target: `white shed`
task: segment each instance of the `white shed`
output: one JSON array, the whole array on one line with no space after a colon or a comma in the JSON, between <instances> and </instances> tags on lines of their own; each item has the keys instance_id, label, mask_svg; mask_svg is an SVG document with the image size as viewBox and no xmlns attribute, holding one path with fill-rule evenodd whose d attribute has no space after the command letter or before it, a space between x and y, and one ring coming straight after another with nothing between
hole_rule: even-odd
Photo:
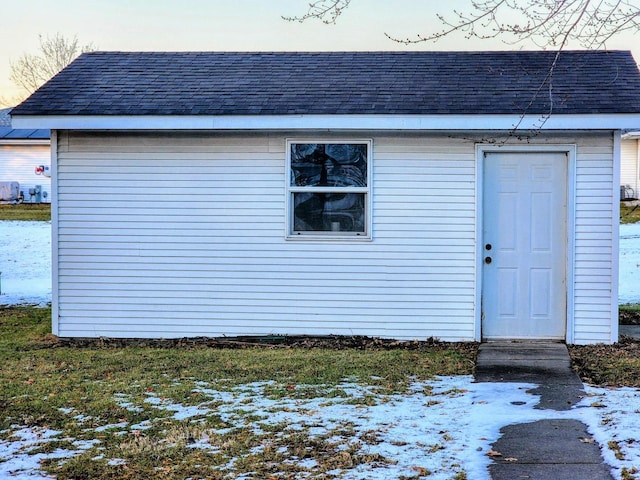
<instances>
[{"instance_id":1,"label":"white shed","mask_svg":"<svg viewBox=\"0 0 640 480\"><path fill-rule=\"evenodd\" d=\"M617 341L618 228L621 132L640 124L640 74L629 52L563 52L555 66L551 52L169 53L94 52L83 55L13 111L14 126L52 129L53 216L53 333L65 337L170 337L266 335L366 335L403 339L438 338L442 340L549 339L581 344Z\"/></svg>"}]
</instances>

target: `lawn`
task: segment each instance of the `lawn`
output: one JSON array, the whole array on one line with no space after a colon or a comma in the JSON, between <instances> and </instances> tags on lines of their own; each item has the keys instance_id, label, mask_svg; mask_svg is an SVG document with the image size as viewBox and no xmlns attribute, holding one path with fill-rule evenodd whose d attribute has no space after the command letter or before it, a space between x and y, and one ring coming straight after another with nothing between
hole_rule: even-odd
<instances>
[{"instance_id":1,"label":"lawn","mask_svg":"<svg viewBox=\"0 0 640 480\"><path fill-rule=\"evenodd\" d=\"M39 204L25 203L15 205L7 204L0 204L0 220L40 221L51 221L51 205L44 203Z\"/></svg>"},{"instance_id":2,"label":"lawn","mask_svg":"<svg viewBox=\"0 0 640 480\"><path fill-rule=\"evenodd\" d=\"M631 223L635 223L640 222L640 205L635 206L629 205L624 202L620 202L620 223L624 224Z\"/></svg>"},{"instance_id":3,"label":"lawn","mask_svg":"<svg viewBox=\"0 0 640 480\"><path fill-rule=\"evenodd\" d=\"M426 477L456 479L476 478L489 461L485 451L492 434L477 431L487 417L510 424L538 411L519 406L536 401L516 384L472 384L477 344L453 344L352 339L308 341L293 345L279 343L255 345L233 340L122 341L102 339L65 342L49 334L51 309L30 307L0 308L0 475L11 475L15 467L25 476L43 471L62 479L300 478L366 478L393 478L416 479ZM585 380L596 384L640 387L640 343L627 340L616 346L571 346L572 361ZM586 399L586 405L598 412L601 401Z\"/></svg>"},{"instance_id":4,"label":"lawn","mask_svg":"<svg viewBox=\"0 0 640 480\"><path fill-rule=\"evenodd\" d=\"M439 375L471 375L476 353L476 344L409 343L408 347L373 345L361 349L293 348L274 345L250 346L231 343L228 348L213 348L190 342L164 347L156 341L125 346L100 341L71 346L62 344L49 333L50 308L17 307L0 309L0 434L0 440L12 441L35 435L54 437L36 445L29 455L43 455L41 466L59 479L218 478L269 478L274 471L298 475L312 464L315 472L348 470L364 463L391 461L376 455L368 456L359 446L376 438L359 438L349 420L336 421L331 431L313 436L308 429L286 431L287 423L265 426L257 433L254 428L235 428L263 420L252 405L259 400L273 402L271 415L280 415L302 403L321 397L328 408L335 403L355 409L407 393L415 382ZM242 395L231 416L220 411L233 395ZM67 451L75 452L62 462L50 455ZM238 393L237 388L259 390L259 396ZM194 448L206 440L207 448Z\"/></svg>"}]
</instances>

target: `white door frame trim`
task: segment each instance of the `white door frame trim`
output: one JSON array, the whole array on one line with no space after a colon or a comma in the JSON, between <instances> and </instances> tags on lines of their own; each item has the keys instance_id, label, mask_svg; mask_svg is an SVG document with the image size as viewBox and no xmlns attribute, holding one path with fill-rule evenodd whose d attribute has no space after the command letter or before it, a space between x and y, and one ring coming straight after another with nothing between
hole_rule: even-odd
<instances>
[{"instance_id":1,"label":"white door frame trim","mask_svg":"<svg viewBox=\"0 0 640 480\"><path fill-rule=\"evenodd\" d=\"M58 131L52 129L51 133L50 152L51 158L50 162L51 182L50 194L51 194L51 248L52 288L52 334L60 336L59 311L59 230L58 207L58 158L59 154L58 135Z\"/></svg>"},{"instance_id":2,"label":"white door frame trim","mask_svg":"<svg viewBox=\"0 0 640 480\"><path fill-rule=\"evenodd\" d=\"M619 272L620 252L619 248L620 216L620 202L615 200L618 194L618 186L620 185L621 165L621 131L613 131L613 146L614 150L613 161L613 184L612 221L613 248L612 269L612 295L614 300L611 307L611 317L613 320L611 323L611 332L610 343L617 343L619 339ZM638 153L640 156L640 140L638 143Z\"/></svg>"},{"instance_id":3,"label":"white door frame trim","mask_svg":"<svg viewBox=\"0 0 640 480\"><path fill-rule=\"evenodd\" d=\"M567 183L567 215L566 284L567 288L566 297L567 303L565 341L569 344L574 343L575 333L575 295L574 288L575 245L576 171L577 145L573 144L515 145L504 145L484 144L478 143L476 147L476 229L475 233L476 243L476 263L475 320L474 336L476 341L482 341L482 308L483 234L483 226L484 162L485 154L491 152L515 152L530 153L534 152L549 153L566 153L568 161Z\"/></svg>"}]
</instances>

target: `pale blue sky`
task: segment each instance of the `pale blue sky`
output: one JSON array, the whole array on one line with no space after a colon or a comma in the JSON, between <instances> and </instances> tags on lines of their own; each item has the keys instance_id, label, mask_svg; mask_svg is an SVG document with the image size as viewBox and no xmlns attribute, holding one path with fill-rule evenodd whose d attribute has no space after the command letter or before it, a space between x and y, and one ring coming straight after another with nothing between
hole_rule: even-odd
<instances>
[{"instance_id":1,"label":"pale blue sky","mask_svg":"<svg viewBox=\"0 0 640 480\"><path fill-rule=\"evenodd\" d=\"M52 35L59 32L68 37L77 36L82 44L92 43L101 50L224 50L229 51L268 50L484 50L522 48L533 49L533 45L511 46L495 41L469 41L459 36L442 42L409 46L395 43L385 37L384 32L400 37L406 37L421 32L437 30L436 13L468 4L467 0L449 0L442 2L431 0L354 0L336 25L326 26L318 22L292 23L282 20L280 16L303 14L309 0L59 0L12 0L2 7L0 33L0 96L8 97L17 93L9 79L10 63L26 52L37 53L39 34ZM627 36L609 44L608 49L632 49L636 58L640 62L640 36Z\"/></svg>"}]
</instances>

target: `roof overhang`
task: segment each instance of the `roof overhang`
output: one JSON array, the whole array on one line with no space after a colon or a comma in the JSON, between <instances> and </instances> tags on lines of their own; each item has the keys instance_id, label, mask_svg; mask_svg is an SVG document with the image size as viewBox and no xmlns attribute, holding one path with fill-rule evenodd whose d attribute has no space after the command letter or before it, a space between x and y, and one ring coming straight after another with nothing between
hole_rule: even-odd
<instances>
[{"instance_id":1,"label":"roof overhang","mask_svg":"<svg viewBox=\"0 0 640 480\"><path fill-rule=\"evenodd\" d=\"M636 131L630 131L623 134L622 137L624 139L640 139L640 130Z\"/></svg>"},{"instance_id":2,"label":"roof overhang","mask_svg":"<svg viewBox=\"0 0 640 480\"><path fill-rule=\"evenodd\" d=\"M587 129L610 130L632 130L640 127L640 114L577 114L567 115L553 114L549 116L539 115L326 115L312 115L200 116L139 115L131 116L13 115L12 120L13 128L30 128L60 130L261 130L304 130L327 129L352 130L534 130L582 130Z\"/></svg>"},{"instance_id":3,"label":"roof overhang","mask_svg":"<svg viewBox=\"0 0 640 480\"><path fill-rule=\"evenodd\" d=\"M50 139L34 139L24 138L20 139L4 138L0 138L0 145L31 145L29 146L38 145L42 145L46 146L50 145Z\"/></svg>"}]
</instances>

